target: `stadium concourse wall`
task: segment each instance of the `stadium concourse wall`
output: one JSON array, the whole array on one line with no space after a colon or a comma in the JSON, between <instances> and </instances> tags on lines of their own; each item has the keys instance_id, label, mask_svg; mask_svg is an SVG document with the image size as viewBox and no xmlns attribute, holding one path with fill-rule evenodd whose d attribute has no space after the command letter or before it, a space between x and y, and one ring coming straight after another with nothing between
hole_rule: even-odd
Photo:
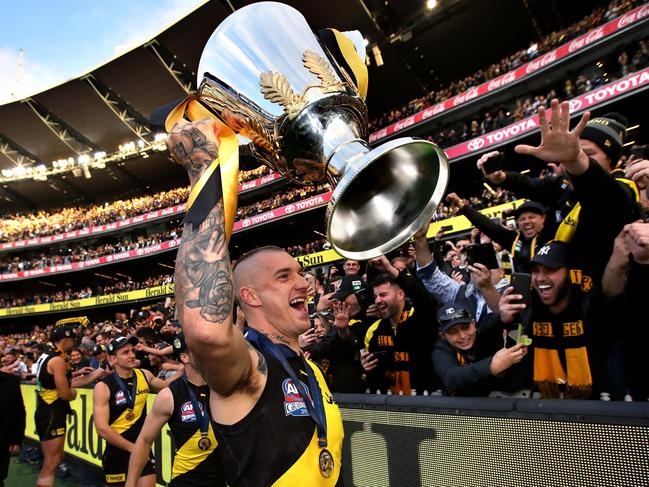
<instances>
[{"instance_id":1,"label":"stadium concourse wall","mask_svg":"<svg viewBox=\"0 0 649 487\"><path fill-rule=\"evenodd\" d=\"M637 403L557 400L462 398L424 396L408 397L400 396L335 394L343 416L345 435L343 454L345 485L374 487L387 486L497 486L600 485L631 486L649 485L649 403ZM93 389L78 389L77 397L71 404L73 413L68 417L65 449L67 454L99 468L105 444L94 429L92 411ZM165 486L170 482L174 448L169 430L166 426L154 444L158 485ZM23 383L22 390L27 412L26 437L37 441L33 417L36 403L35 385ZM151 394L148 399L149 410L156 395Z\"/></svg>"},{"instance_id":2,"label":"stadium concourse wall","mask_svg":"<svg viewBox=\"0 0 649 487\"><path fill-rule=\"evenodd\" d=\"M68 311L123 303L139 301L174 295L174 284L166 284L161 286L100 296L96 296L82 299L48 303L0 309L0 318ZM431 239L444 226L451 227L445 234L461 232L471 229L471 223L463 216L457 216L432 223L428 235ZM302 266L306 268L322 265L342 259L340 255L332 249L296 257ZM504 211L512 210L519 206L525 200L518 200L513 202L502 204L480 211L490 218L500 217ZM139 252L146 249L138 249Z\"/></svg>"}]
</instances>

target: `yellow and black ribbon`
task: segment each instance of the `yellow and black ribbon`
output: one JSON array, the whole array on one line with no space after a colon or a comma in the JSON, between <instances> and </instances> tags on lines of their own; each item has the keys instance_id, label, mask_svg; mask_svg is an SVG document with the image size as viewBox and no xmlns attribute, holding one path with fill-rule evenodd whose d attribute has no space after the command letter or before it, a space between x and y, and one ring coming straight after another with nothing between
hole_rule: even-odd
<instances>
[{"instance_id":1,"label":"yellow and black ribbon","mask_svg":"<svg viewBox=\"0 0 649 487\"><path fill-rule=\"evenodd\" d=\"M318 36L322 42L332 55L340 67L347 72L354 82L362 99L366 98L368 87L368 72L367 67L358 53L352 41L342 33L334 29L327 28L319 31Z\"/></svg>"},{"instance_id":2,"label":"yellow and black ribbon","mask_svg":"<svg viewBox=\"0 0 649 487\"><path fill-rule=\"evenodd\" d=\"M231 236L237 207L239 160L238 149L239 145L234 131L228 127L213 113L200 103L194 95L190 95L169 113L165 122L165 128L169 133L177 121L183 118L193 122L209 118L214 119L219 126L218 137L219 146L217 159L215 159L193 187L186 204L186 215L183 223L190 223L195 227L201 224L221 198L223 199L226 237L229 241Z\"/></svg>"}]
</instances>

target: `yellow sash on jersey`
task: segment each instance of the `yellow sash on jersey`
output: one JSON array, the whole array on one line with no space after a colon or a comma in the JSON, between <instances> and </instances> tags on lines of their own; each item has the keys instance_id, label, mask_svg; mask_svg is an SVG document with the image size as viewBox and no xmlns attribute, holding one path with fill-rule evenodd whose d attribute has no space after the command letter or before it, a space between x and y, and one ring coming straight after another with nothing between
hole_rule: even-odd
<instances>
[{"instance_id":1,"label":"yellow sash on jersey","mask_svg":"<svg viewBox=\"0 0 649 487\"><path fill-rule=\"evenodd\" d=\"M185 208L188 213L215 170L220 166L221 180L221 192L223 199L226 236L229 242L232 232L237 205L239 161L238 156L238 141L233 130L223 123L219 118L200 103L195 94L191 94L172 110L165 121L165 129L170 132L176 122L182 118L192 121L199 121L208 118L215 120L219 127L218 138L218 158L214 160L192 189ZM216 190L212 188L208 190Z\"/></svg>"},{"instance_id":2,"label":"yellow sash on jersey","mask_svg":"<svg viewBox=\"0 0 649 487\"><path fill-rule=\"evenodd\" d=\"M172 479L180 475L191 471L204 461L214 451L218 445L211 423L208 426L208 433L207 437L211 442L210 447L206 450L202 450L198 447L198 443L202 435L199 427L195 432L181 447L177 449L174 457L172 469Z\"/></svg>"},{"instance_id":3,"label":"yellow sash on jersey","mask_svg":"<svg viewBox=\"0 0 649 487\"><path fill-rule=\"evenodd\" d=\"M332 455L334 462L334 469L332 474L328 479L321 474L319 466L319 460L321 449L318 444L317 429L314 424L314 432L310 442L306 449L299 458L273 485L279 487L294 487L300 485L318 487L332 487L336 485L340 474L342 454L342 446L344 434L341 413L331 394L319 367L309 360L307 362L313 371L321 389L327 424L327 449Z\"/></svg>"},{"instance_id":4,"label":"yellow sash on jersey","mask_svg":"<svg viewBox=\"0 0 649 487\"><path fill-rule=\"evenodd\" d=\"M133 369L137 382L137 390L134 408L133 411L133 419L129 420L125 418L129 410L125 410L110 426L118 433L121 434L128 430L131 426L137 422L142 414L146 405L149 390L148 383L144 374L140 369ZM146 392L143 391L146 387Z\"/></svg>"}]
</instances>

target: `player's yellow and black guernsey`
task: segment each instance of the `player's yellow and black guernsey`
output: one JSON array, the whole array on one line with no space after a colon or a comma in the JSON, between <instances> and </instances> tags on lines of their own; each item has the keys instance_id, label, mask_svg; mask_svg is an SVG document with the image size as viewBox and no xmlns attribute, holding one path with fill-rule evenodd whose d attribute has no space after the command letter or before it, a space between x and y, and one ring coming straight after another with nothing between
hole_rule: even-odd
<instances>
[{"instance_id":1,"label":"player's yellow and black guernsey","mask_svg":"<svg viewBox=\"0 0 649 487\"><path fill-rule=\"evenodd\" d=\"M133 417L128 419L128 398L121 389L114 377L115 372L102 380L109 388L109 426L128 441L135 443L146 418L146 406L149 389L149 385L145 375L140 369L133 369L133 375L129 378L122 378L128 392L132 392L133 377L137 377L137 384L136 397L133 410ZM106 484L111 485L121 485L125 483L130 453L112 445L106 444L102 461L102 467ZM150 475L155 472L151 457L142 471L142 476Z\"/></svg>"},{"instance_id":2,"label":"player's yellow and black guernsey","mask_svg":"<svg viewBox=\"0 0 649 487\"><path fill-rule=\"evenodd\" d=\"M69 401L63 400L58 393L53 375L47 371L48 364L50 360L56 357L60 357L67 363L67 374L68 384L71 380L71 370L70 365L67 359L67 354L55 347L42 354L37 362L37 406L34 417L36 430L40 440L45 441L53 439L65 435L67 415L71 413L71 409Z\"/></svg>"},{"instance_id":3,"label":"player's yellow and black guernsey","mask_svg":"<svg viewBox=\"0 0 649 487\"><path fill-rule=\"evenodd\" d=\"M172 469L172 477L169 487L185 487L196 486L225 487L225 481L222 454L217 442L212 425L208 425L208 438L210 442L210 447L204 451L199 448L198 444L201 437L201 433L198 418L194 411L192 403L187 387L192 387L195 397L206 412L209 395L209 389L208 385L198 386L186 380L176 380L169 385L169 389L172 394L174 405L173 413L168 423L176 449Z\"/></svg>"},{"instance_id":4,"label":"player's yellow and black guernsey","mask_svg":"<svg viewBox=\"0 0 649 487\"><path fill-rule=\"evenodd\" d=\"M276 359L264 353L268 368L267 383L257 404L245 418L233 425L221 425L213 422L223 455L227 484L232 487L285 486L333 487L342 486L341 465L343 430L341 413L330 392L320 368L311 361L306 361L314 372L322 393L327 422L327 449L333 458L334 464L333 472L327 478L321 473L319 462L322 449L318 445L317 429L314 420L309 416L303 400L289 376ZM287 358L307 392L311 396L308 377L301 359L297 356Z\"/></svg>"}]
</instances>

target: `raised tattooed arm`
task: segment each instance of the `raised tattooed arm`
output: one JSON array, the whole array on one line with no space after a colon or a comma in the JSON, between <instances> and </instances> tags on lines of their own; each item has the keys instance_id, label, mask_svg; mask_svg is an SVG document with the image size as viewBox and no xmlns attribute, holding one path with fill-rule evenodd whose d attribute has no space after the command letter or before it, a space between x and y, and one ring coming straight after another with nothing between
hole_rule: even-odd
<instances>
[{"instance_id":1,"label":"raised tattooed arm","mask_svg":"<svg viewBox=\"0 0 649 487\"><path fill-rule=\"evenodd\" d=\"M240 331L233 326L232 313L234 295L231 265L227 247L223 203L222 199L213 207L204 221L196 227L191 223L185 225L176 261L175 278L175 293L179 320L183 327L188 345L194 354L203 375L212 389L221 394L229 394L249 375L252 368L252 359L244 338ZM208 119L188 124L187 120L178 122L167 139L167 146L172 157L187 170L193 188L208 167L218 155L218 143L219 127L213 120Z\"/></svg>"}]
</instances>

